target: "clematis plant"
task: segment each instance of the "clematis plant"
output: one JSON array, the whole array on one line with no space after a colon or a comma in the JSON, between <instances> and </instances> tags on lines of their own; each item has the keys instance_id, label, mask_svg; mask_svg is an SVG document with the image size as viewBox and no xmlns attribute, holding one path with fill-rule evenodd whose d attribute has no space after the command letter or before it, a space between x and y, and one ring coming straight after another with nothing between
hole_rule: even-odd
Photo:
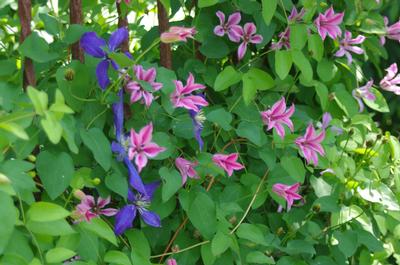
<instances>
[{"instance_id":1,"label":"clematis plant","mask_svg":"<svg viewBox=\"0 0 400 265\"><path fill-rule=\"evenodd\" d=\"M317 28L319 34L324 41L327 35L328 36L333 39L335 39L341 36L342 32L340 28L340 24L342 23L344 15L344 13L335 13L333 8L332 6L324 13L319 14L317 18L315 19L314 23Z\"/></svg>"},{"instance_id":2,"label":"clematis plant","mask_svg":"<svg viewBox=\"0 0 400 265\"><path fill-rule=\"evenodd\" d=\"M365 99L369 100L374 101L376 98L375 94L372 93L371 89L373 85L373 80L369 80L364 86L354 89L352 92L353 97L357 100L359 107L359 112L363 112L364 108L364 104L362 100Z\"/></svg>"},{"instance_id":3,"label":"clematis plant","mask_svg":"<svg viewBox=\"0 0 400 265\"><path fill-rule=\"evenodd\" d=\"M392 25L389 26L389 20L386 16L384 17L385 29L386 31L384 35L380 37L380 41L382 45L384 45L386 41L386 37L390 39L399 41L400 43L400 21L397 22Z\"/></svg>"},{"instance_id":4,"label":"clematis plant","mask_svg":"<svg viewBox=\"0 0 400 265\"><path fill-rule=\"evenodd\" d=\"M182 179L182 184L183 186L186 182L188 177L194 179L198 179L199 177L195 169L195 167L199 164L196 162L192 162L181 157L179 157L175 160L175 164L179 171L181 175Z\"/></svg>"},{"instance_id":5,"label":"clematis plant","mask_svg":"<svg viewBox=\"0 0 400 265\"><path fill-rule=\"evenodd\" d=\"M238 153L233 153L228 155L222 154L214 154L212 158L213 161L215 165L223 169L227 172L229 177L232 176L234 170L235 171L240 170L244 168L245 167L241 164L237 162L239 155Z\"/></svg>"},{"instance_id":6,"label":"clematis plant","mask_svg":"<svg viewBox=\"0 0 400 265\"><path fill-rule=\"evenodd\" d=\"M186 108L188 110L192 110L196 112L200 111L199 107L203 106L208 106L208 102L204 98L204 96L198 95L194 95L191 93L197 90L201 90L206 88L204 85L195 83L194 81L194 77L192 73L190 73L185 86L183 86L182 82L178 80L174 80L175 86L175 91L171 95L171 101L175 108L180 107Z\"/></svg>"},{"instance_id":7,"label":"clematis plant","mask_svg":"<svg viewBox=\"0 0 400 265\"><path fill-rule=\"evenodd\" d=\"M257 29L254 23L246 23L243 28L234 28L233 31L235 31L235 34L239 35L242 40L242 42L239 46L237 53L238 57L238 61L242 59L246 53L248 44L250 43L254 44L258 44L262 42L263 38L260 34L256 34Z\"/></svg>"},{"instance_id":8,"label":"clematis plant","mask_svg":"<svg viewBox=\"0 0 400 265\"><path fill-rule=\"evenodd\" d=\"M360 35L353 39L352 37L352 33L348 31L345 32L345 37L340 42L340 46L339 50L335 53L335 56L338 57L346 56L349 64L353 63L353 58L350 52L352 52L358 54L363 54L364 52L365 51L361 48L354 45L358 44L362 44L365 40L365 36L361 35Z\"/></svg>"},{"instance_id":9,"label":"clematis plant","mask_svg":"<svg viewBox=\"0 0 400 265\"><path fill-rule=\"evenodd\" d=\"M299 137L295 140L295 144L299 147L302 154L306 160L308 164L312 162L313 162L316 167L318 164L318 154L322 155L321 156L325 155L325 152L321 144L325 137L325 132L323 129L318 135L316 132L312 124L311 124L307 127L305 135Z\"/></svg>"},{"instance_id":10,"label":"clematis plant","mask_svg":"<svg viewBox=\"0 0 400 265\"><path fill-rule=\"evenodd\" d=\"M296 109L293 103L290 108L286 110L286 105L285 98L283 97L278 101L268 110L261 112L261 116L264 123L267 127L267 131L268 131L274 128L279 136L283 139L285 136L285 130L283 125L289 126L288 127L293 133L294 129L293 123L290 119Z\"/></svg>"},{"instance_id":11,"label":"clematis plant","mask_svg":"<svg viewBox=\"0 0 400 265\"><path fill-rule=\"evenodd\" d=\"M73 216L74 216L80 221L85 221L90 222L94 218L98 217L101 215L110 216L114 216L119 210L112 208L105 208L110 203L111 199L110 197L104 198L99 197L96 201L93 196L84 194L81 199L81 202L76 206L76 210L73 212Z\"/></svg>"},{"instance_id":12,"label":"clematis plant","mask_svg":"<svg viewBox=\"0 0 400 265\"><path fill-rule=\"evenodd\" d=\"M286 200L287 206L287 211L290 211L295 200L302 200L303 198L298 192L298 191L300 187L300 183L298 183L291 185L287 185L279 183L273 185L272 189L274 193L275 193ZM283 205L279 205L278 212L281 212L283 207L281 206Z\"/></svg>"},{"instance_id":13,"label":"clematis plant","mask_svg":"<svg viewBox=\"0 0 400 265\"><path fill-rule=\"evenodd\" d=\"M392 92L397 95L400 95L400 74L398 74L398 68L396 63L393 63L390 67L386 69L387 74L385 76L380 82L380 85L382 89Z\"/></svg>"},{"instance_id":14,"label":"clematis plant","mask_svg":"<svg viewBox=\"0 0 400 265\"><path fill-rule=\"evenodd\" d=\"M216 14L220 22L220 25L217 25L214 29L214 34L221 37L227 34L229 39L233 42L240 42L240 37L242 37L238 34L241 30L241 26L239 25L241 18L240 12L236 12L230 15L226 23L225 20L225 15L222 11L217 11Z\"/></svg>"},{"instance_id":15,"label":"clematis plant","mask_svg":"<svg viewBox=\"0 0 400 265\"><path fill-rule=\"evenodd\" d=\"M80 40L81 46L86 53L94 57L102 59L97 66L96 71L97 80L100 87L104 90L110 84L110 80L108 75L108 71L110 64L112 65L115 70L119 69L118 65L108 56L109 53L117 51L119 46L128 38L128 32L126 28L120 28L113 32L110 37L108 43L103 39L97 36L96 32L88 32L84 33Z\"/></svg>"},{"instance_id":16,"label":"clematis plant","mask_svg":"<svg viewBox=\"0 0 400 265\"><path fill-rule=\"evenodd\" d=\"M194 38L194 36L197 32L195 28L194 27L190 28L181 27L177 26L172 26L174 27L170 27L168 31L161 34L160 38L163 43L170 43L177 42L181 41L186 42L188 38Z\"/></svg>"}]
</instances>

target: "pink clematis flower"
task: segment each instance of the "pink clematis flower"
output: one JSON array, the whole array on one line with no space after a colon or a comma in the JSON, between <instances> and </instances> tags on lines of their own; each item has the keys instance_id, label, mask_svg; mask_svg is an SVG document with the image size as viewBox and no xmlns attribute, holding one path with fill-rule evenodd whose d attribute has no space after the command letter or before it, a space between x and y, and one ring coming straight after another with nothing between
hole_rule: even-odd
<instances>
[{"instance_id":1,"label":"pink clematis flower","mask_svg":"<svg viewBox=\"0 0 400 265\"><path fill-rule=\"evenodd\" d=\"M291 208L295 200L302 200L303 198L302 196L298 194L299 186L300 188L300 183L297 183L291 186L279 183L273 185L272 189L274 193L275 193L279 196L285 199L287 203L287 210L288 212ZM278 211L279 213L282 209L282 206L280 204Z\"/></svg>"},{"instance_id":2,"label":"pink clematis flower","mask_svg":"<svg viewBox=\"0 0 400 265\"><path fill-rule=\"evenodd\" d=\"M214 164L223 169L228 173L228 177L232 175L234 170L240 170L244 168L245 167L241 164L237 162L237 161L239 154L237 153L233 153L228 155L220 154L215 154L212 159L214 163Z\"/></svg>"},{"instance_id":3,"label":"pink clematis flower","mask_svg":"<svg viewBox=\"0 0 400 265\"><path fill-rule=\"evenodd\" d=\"M172 258L167 260L167 265L177 265L177 263L175 259Z\"/></svg>"},{"instance_id":4,"label":"pink clematis flower","mask_svg":"<svg viewBox=\"0 0 400 265\"><path fill-rule=\"evenodd\" d=\"M128 156L131 161L135 157L135 164L137 165L139 173L148 162L148 158L153 158L162 152L166 150L164 147L160 147L155 143L151 141L152 137L153 127L152 122L144 127L137 134L134 129L131 129L130 135L130 139L131 143L128 152Z\"/></svg>"},{"instance_id":5,"label":"pink clematis flower","mask_svg":"<svg viewBox=\"0 0 400 265\"><path fill-rule=\"evenodd\" d=\"M312 161L316 166L318 163L318 155L316 154L320 154L321 156L325 155L324 149L322 148L321 143L325 137L325 133L324 129L318 136L312 124L311 124L307 127L305 135L299 137L295 140L295 144L299 147L308 164Z\"/></svg>"},{"instance_id":6,"label":"pink clematis flower","mask_svg":"<svg viewBox=\"0 0 400 265\"><path fill-rule=\"evenodd\" d=\"M390 38L388 39L396 40L400 42L400 21L399 21L394 24L390 26L388 25L389 23L389 21L387 17L384 17L384 20L386 31L385 35L380 37L381 46L382 45L384 45L386 41L385 37Z\"/></svg>"},{"instance_id":7,"label":"pink clematis flower","mask_svg":"<svg viewBox=\"0 0 400 265\"><path fill-rule=\"evenodd\" d=\"M271 49L275 50L279 50L283 48L281 47L285 47L286 49L290 49L290 27L288 27L285 29L286 30L278 34L279 39L278 41L274 41L271 45Z\"/></svg>"},{"instance_id":8,"label":"pink clematis flower","mask_svg":"<svg viewBox=\"0 0 400 265\"><path fill-rule=\"evenodd\" d=\"M191 178L198 179L199 177L197 173L194 168L194 167L198 165L198 163L196 162L192 162L180 157L175 160L175 164L179 171L181 175L182 179L182 184L183 186L186 182L188 177Z\"/></svg>"},{"instance_id":9,"label":"pink clematis flower","mask_svg":"<svg viewBox=\"0 0 400 265\"><path fill-rule=\"evenodd\" d=\"M230 15L226 23L225 22L225 15L222 11L217 11L216 14L219 19L221 25L217 25L214 29L214 34L221 37L227 34L230 40L234 42L240 42L240 36L236 33L239 32L241 28L238 24L240 22L241 18L240 12L236 12Z\"/></svg>"},{"instance_id":10,"label":"pink clematis flower","mask_svg":"<svg viewBox=\"0 0 400 265\"><path fill-rule=\"evenodd\" d=\"M333 7L331 7L323 14L320 13L318 17L316 18L314 22L317 28L319 34L324 41L326 37L328 35L330 38L335 39L340 36L342 32L339 26L342 22L344 14L345 13L334 13Z\"/></svg>"},{"instance_id":11,"label":"pink clematis flower","mask_svg":"<svg viewBox=\"0 0 400 265\"><path fill-rule=\"evenodd\" d=\"M125 0L125 3L128 4L130 3L130 0ZM117 3L121 3L121 0L117 0Z\"/></svg>"},{"instance_id":12,"label":"pink clematis flower","mask_svg":"<svg viewBox=\"0 0 400 265\"><path fill-rule=\"evenodd\" d=\"M186 86L183 86L182 82L178 80L174 80L175 85L176 89L171 95L171 101L175 107L182 107L186 109L196 111L194 112L199 112L199 107L208 106L208 102L202 96L196 95L192 95L191 92L201 89L205 89L205 85L194 83L194 77L191 72L187 80Z\"/></svg>"},{"instance_id":13,"label":"pink clematis flower","mask_svg":"<svg viewBox=\"0 0 400 265\"><path fill-rule=\"evenodd\" d=\"M154 92L160 90L163 84L155 82L156 74L156 68L151 68L145 71L142 66L140 65L134 67L134 72L135 71L137 80L129 82L126 86L131 93L130 101L133 103L138 101L142 99L147 107L150 106L154 98L152 92L145 89L139 81L147 82Z\"/></svg>"},{"instance_id":14,"label":"pink clematis flower","mask_svg":"<svg viewBox=\"0 0 400 265\"><path fill-rule=\"evenodd\" d=\"M390 67L386 69L387 75L380 81L380 85L382 89L395 93L396 95L400 95L400 86L398 86L400 83L400 74L398 74L398 68L396 63L393 63Z\"/></svg>"},{"instance_id":15,"label":"pink clematis flower","mask_svg":"<svg viewBox=\"0 0 400 265\"><path fill-rule=\"evenodd\" d=\"M175 26L169 27L169 31L162 33L160 37L162 43L171 43L181 41L187 42L187 38L192 38L197 32L195 28L194 27L190 28L181 27Z\"/></svg>"},{"instance_id":16,"label":"pink clematis flower","mask_svg":"<svg viewBox=\"0 0 400 265\"><path fill-rule=\"evenodd\" d=\"M260 34L255 34L257 29L254 23L246 23L243 28L234 28L235 34L239 35L243 41L239 46L238 51L238 59L241 60L244 56L247 50L247 46L249 43L258 44L262 42L263 38Z\"/></svg>"},{"instance_id":17,"label":"pink clematis flower","mask_svg":"<svg viewBox=\"0 0 400 265\"><path fill-rule=\"evenodd\" d=\"M352 95L357 101L359 105L359 112L363 112L364 108L364 104L362 100L363 99L374 101L376 98L375 93L374 95L371 91L371 89L373 85L373 80L371 80L367 82L367 84L361 87L357 88L352 91Z\"/></svg>"},{"instance_id":18,"label":"pink clematis flower","mask_svg":"<svg viewBox=\"0 0 400 265\"><path fill-rule=\"evenodd\" d=\"M285 135L285 130L282 124L286 124L293 133L294 129L293 124L290 118L293 114L296 108L293 103L290 108L286 110L286 105L285 98L283 97L278 101L269 109L260 113L264 124L267 125L267 132L273 128L274 128L279 136L283 139Z\"/></svg>"},{"instance_id":19,"label":"pink clematis flower","mask_svg":"<svg viewBox=\"0 0 400 265\"><path fill-rule=\"evenodd\" d=\"M291 13L288 17L288 20L291 22L300 22L303 18L305 14L305 10L306 9L302 8L299 13L294 5L291 11Z\"/></svg>"},{"instance_id":20,"label":"pink clematis flower","mask_svg":"<svg viewBox=\"0 0 400 265\"><path fill-rule=\"evenodd\" d=\"M356 38L352 39L352 33L346 30L345 34L345 38L340 41L340 47L339 49L335 54L336 57L341 57L345 55L347 57L348 63L349 64L351 64L353 60L352 56L350 52L352 52L358 54L363 54L364 52L365 51L361 48L354 45L364 43L365 37L359 34Z\"/></svg>"},{"instance_id":21,"label":"pink clematis flower","mask_svg":"<svg viewBox=\"0 0 400 265\"><path fill-rule=\"evenodd\" d=\"M76 210L75 210L73 215L77 217L79 221L85 221L90 222L91 220L92 219L97 217L101 215L110 216L111 216L115 215L118 211L117 209L111 208L106 208L104 207L110 203L110 197L104 198L99 197L96 202L93 196L87 195L83 195L81 198L81 203L76 206Z\"/></svg>"}]
</instances>

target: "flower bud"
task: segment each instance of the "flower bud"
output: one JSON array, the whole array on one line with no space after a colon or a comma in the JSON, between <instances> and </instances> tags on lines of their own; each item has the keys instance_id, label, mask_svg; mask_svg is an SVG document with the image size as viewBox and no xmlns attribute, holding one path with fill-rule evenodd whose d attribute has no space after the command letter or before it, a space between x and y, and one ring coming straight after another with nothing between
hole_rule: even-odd
<instances>
[{"instance_id":1,"label":"flower bud","mask_svg":"<svg viewBox=\"0 0 400 265\"><path fill-rule=\"evenodd\" d=\"M333 92L329 94L328 97L329 101L333 101L334 100L336 96L334 92Z\"/></svg>"},{"instance_id":2,"label":"flower bud","mask_svg":"<svg viewBox=\"0 0 400 265\"><path fill-rule=\"evenodd\" d=\"M93 185L99 185L101 182L102 181L98 178L93 178L95 179L91 179L93 180L91 181Z\"/></svg>"},{"instance_id":3,"label":"flower bud","mask_svg":"<svg viewBox=\"0 0 400 265\"><path fill-rule=\"evenodd\" d=\"M177 245L175 245L171 248L172 252L178 252L180 250L179 245L175 244Z\"/></svg>"},{"instance_id":4,"label":"flower bud","mask_svg":"<svg viewBox=\"0 0 400 265\"><path fill-rule=\"evenodd\" d=\"M373 141L372 140L368 140L366 143L366 147L372 147L373 145Z\"/></svg>"},{"instance_id":5,"label":"flower bud","mask_svg":"<svg viewBox=\"0 0 400 265\"><path fill-rule=\"evenodd\" d=\"M64 78L69 81L72 81L73 80L75 75L75 71L71 68L67 68L64 73Z\"/></svg>"},{"instance_id":6,"label":"flower bud","mask_svg":"<svg viewBox=\"0 0 400 265\"><path fill-rule=\"evenodd\" d=\"M352 128L350 129L348 134L350 135L348 136L352 136L354 133L354 129Z\"/></svg>"},{"instance_id":7,"label":"flower bud","mask_svg":"<svg viewBox=\"0 0 400 265\"><path fill-rule=\"evenodd\" d=\"M230 223L232 224L236 224L237 220L237 218L234 214L229 220Z\"/></svg>"},{"instance_id":8,"label":"flower bud","mask_svg":"<svg viewBox=\"0 0 400 265\"><path fill-rule=\"evenodd\" d=\"M284 227L279 227L276 232L277 235L279 236L284 234L285 232L283 228Z\"/></svg>"},{"instance_id":9,"label":"flower bud","mask_svg":"<svg viewBox=\"0 0 400 265\"><path fill-rule=\"evenodd\" d=\"M315 204L315 206L314 204L312 208L313 212L317 213L320 212L320 208L321 208L320 204Z\"/></svg>"},{"instance_id":10,"label":"flower bud","mask_svg":"<svg viewBox=\"0 0 400 265\"><path fill-rule=\"evenodd\" d=\"M11 183L10 179L5 175L1 173L0 174L0 184L6 184Z\"/></svg>"},{"instance_id":11,"label":"flower bud","mask_svg":"<svg viewBox=\"0 0 400 265\"><path fill-rule=\"evenodd\" d=\"M36 177L36 172L32 170L33 171L29 171L28 174L30 176L33 178Z\"/></svg>"},{"instance_id":12,"label":"flower bud","mask_svg":"<svg viewBox=\"0 0 400 265\"><path fill-rule=\"evenodd\" d=\"M28 161L33 162L37 161L36 160L36 156L31 154L32 155L30 155L27 157Z\"/></svg>"},{"instance_id":13,"label":"flower bud","mask_svg":"<svg viewBox=\"0 0 400 265\"><path fill-rule=\"evenodd\" d=\"M86 196L84 192L78 189L79 190L75 190L73 193L74 197L76 197L76 198L81 200Z\"/></svg>"},{"instance_id":14,"label":"flower bud","mask_svg":"<svg viewBox=\"0 0 400 265\"><path fill-rule=\"evenodd\" d=\"M167 265L177 265L177 263L175 259L172 258L167 260Z\"/></svg>"},{"instance_id":15,"label":"flower bud","mask_svg":"<svg viewBox=\"0 0 400 265\"><path fill-rule=\"evenodd\" d=\"M195 28L189 28L173 26L169 30L169 31L162 33L160 37L161 42L166 43L170 43L182 41L186 42L188 37L189 38L193 38L193 35L197 32Z\"/></svg>"},{"instance_id":16,"label":"flower bud","mask_svg":"<svg viewBox=\"0 0 400 265\"><path fill-rule=\"evenodd\" d=\"M201 238L201 234L199 230L196 229L193 234L194 238L198 238L197 239Z\"/></svg>"}]
</instances>

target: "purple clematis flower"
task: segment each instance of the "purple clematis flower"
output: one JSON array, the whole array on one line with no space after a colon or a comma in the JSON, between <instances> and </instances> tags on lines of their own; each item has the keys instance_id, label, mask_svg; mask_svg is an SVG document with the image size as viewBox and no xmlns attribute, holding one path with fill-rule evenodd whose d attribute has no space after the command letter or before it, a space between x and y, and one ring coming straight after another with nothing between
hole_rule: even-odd
<instances>
[{"instance_id":1,"label":"purple clematis flower","mask_svg":"<svg viewBox=\"0 0 400 265\"><path fill-rule=\"evenodd\" d=\"M114 69L119 69L118 65L112 60L108 56L108 52L115 52L124 40L125 41L128 37L128 30L125 28L120 28L112 33L107 44L105 40L97 36L96 32L87 32L82 35L80 42L81 46L85 52L94 57L103 59L97 66L96 70L96 74L99 85L103 90L110 84L110 80L108 74L108 70L111 62Z\"/></svg>"},{"instance_id":2,"label":"purple clematis flower","mask_svg":"<svg viewBox=\"0 0 400 265\"><path fill-rule=\"evenodd\" d=\"M116 235L121 235L128 229L133 227L133 223L138 213L144 222L150 226L157 227L161 227L161 221L159 216L155 213L147 209L151 203L153 197L154 191L159 187L159 182L155 182L145 185L146 192L145 194L139 193L135 193L130 190L128 192L128 198L129 204L123 207L117 214L115 220L115 227L114 231Z\"/></svg>"},{"instance_id":3,"label":"purple clematis flower","mask_svg":"<svg viewBox=\"0 0 400 265\"><path fill-rule=\"evenodd\" d=\"M324 130L326 130L329 126L332 119L332 117L330 113L329 112L325 112L322 117L322 122L318 122L317 124L317 128ZM331 131L335 132L338 136L339 135L343 133L343 129L339 128L340 127L334 126L333 125L330 127Z\"/></svg>"},{"instance_id":4,"label":"purple clematis flower","mask_svg":"<svg viewBox=\"0 0 400 265\"><path fill-rule=\"evenodd\" d=\"M123 125L124 120L123 101L123 88L117 94L119 99L112 107L114 115L114 123L116 134L116 141L112 141L111 147L112 151L117 154L117 159L124 162L128 170L129 176L129 184L139 192L146 194L146 191L143 182L136 169L129 158L128 154L130 143L129 135L125 135Z\"/></svg>"},{"instance_id":5,"label":"purple clematis flower","mask_svg":"<svg viewBox=\"0 0 400 265\"><path fill-rule=\"evenodd\" d=\"M344 13L334 13L333 7L331 7L323 14L319 14L319 15L315 20L314 22L317 28L319 34L324 41L327 35L331 38L335 39L340 36L341 36L342 32L339 26L342 22L344 15Z\"/></svg>"},{"instance_id":6,"label":"purple clematis flower","mask_svg":"<svg viewBox=\"0 0 400 265\"><path fill-rule=\"evenodd\" d=\"M300 183L297 183L291 186L279 183L273 185L272 189L274 193L275 193L279 196L285 199L287 203L287 210L288 212L291 208L295 200L302 200L303 198L302 196L298 194L298 191L300 187ZM281 212L282 208L281 204L278 209L278 212Z\"/></svg>"},{"instance_id":7,"label":"purple clematis flower","mask_svg":"<svg viewBox=\"0 0 400 265\"><path fill-rule=\"evenodd\" d=\"M220 23L220 25L216 26L214 29L214 34L221 37L227 34L229 38L232 42L240 42L240 35L238 35L238 31L239 33L242 27L237 24L240 22L241 18L240 12L236 12L230 15L226 23L225 20L225 15L222 11L217 11L216 14L219 19Z\"/></svg>"},{"instance_id":8,"label":"purple clematis flower","mask_svg":"<svg viewBox=\"0 0 400 265\"><path fill-rule=\"evenodd\" d=\"M394 24L390 26L388 25L389 23L389 21L387 17L385 15L384 20L386 31L386 32L384 36L381 36L380 41L382 45L384 45L386 41L385 37L390 38L388 39L396 40L400 42L400 21L399 21Z\"/></svg>"},{"instance_id":9,"label":"purple clematis flower","mask_svg":"<svg viewBox=\"0 0 400 265\"><path fill-rule=\"evenodd\" d=\"M269 109L260 113L264 124L267 125L267 131L268 131L274 128L279 136L283 139L285 135L285 130L283 126L285 123L293 133L294 129L293 124L290 118L293 114L296 108L293 103L290 108L286 110L286 105L285 98L283 97L278 101Z\"/></svg>"},{"instance_id":10,"label":"purple clematis flower","mask_svg":"<svg viewBox=\"0 0 400 265\"><path fill-rule=\"evenodd\" d=\"M294 5L291 11L291 13L288 17L288 20L291 22L301 22L305 14L305 10L306 9L302 8L299 13Z\"/></svg>"},{"instance_id":11,"label":"purple clematis flower","mask_svg":"<svg viewBox=\"0 0 400 265\"><path fill-rule=\"evenodd\" d=\"M195 138L199 145L200 152L201 151L202 151L204 144L203 139L202 141L201 135L203 128L204 123L206 119L206 118L202 109L202 106L197 106L199 110L200 111L189 110L189 114L192 120L194 133ZM206 99L205 98L204 94L202 94L198 95L204 98L202 99Z\"/></svg>"},{"instance_id":12,"label":"purple clematis flower","mask_svg":"<svg viewBox=\"0 0 400 265\"><path fill-rule=\"evenodd\" d=\"M352 64L353 58L350 52L352 52L358 54L363 54L364 52L365 51L361 48L354 45L364 43L365 37L359 34L356 38L352 39L352 33L346 30L345 34L345 38L340 41L340 47L338 51L335 54L336 57L341 57L346 56L348 61L348 64Z\"/></svg>"},{"instance_id":13,"label":"purple clematis flower","mask_svg":"<svg viewBox=\"0 0 400 265\"><path fill-rule=\"evenodd\" d=\"M396 95L400 95L400 74L398 74L398 68L396 63L393 63L390 67L386 69L387 75L380 81L380 85L382 89L395 93Z\"/></svg>"},{"instance_id":14,"label":"purple clematis flower","mask_svg":"<svg viewBox=\"0 0 400 265\"><path fill-rule=\"evenodd\" d=\"M321 156L325 155L325 152L320 143L324 140L325 136L325 132L323 129L322 131L318 136L312 124L311 124L307 127L305 135L303 136L298 137L295 141L295 143L299 148L307 162L309 165L312 161L316 166L318 163L318 154L322 155Z\"/></svg>"},{"instance_id":15,"label":"purple clematis flower","mask_svg":"<svg viewBox=\"0 0 400 265\"><path fill-rule=\"evenodd\" d=\"M263 38L260 34L255 34L257 30L255 24L253 23L246 23L243 28L234 28L233 31L235 31L235 34L240 36L243 41L242 42L239 46L238 51L238 60L241 60L244 56L247 50L247 47L249 43L258 44L262 42Z\"/></svg>"},{"instance_id":16,"label":"purple clematis flower","mask_svg":"<svg viewBox=\"0 0 400 265\"><path fill-rule=\"evenodd\" d=\"M352 95L357 101L359 105L359 112L363 112L364 108L364 104L362 99L365 99L373 101L377 98L376 97L371 91L371 89L373 85L373 80L371 80L367 82L367 84L361 87L357 88L352 91Z\"/></svg>"},{"instance_id":17,"label":"purple clematis flower","mask_svg":"<svg viewBox=\"0 0 400 265\"><path fill-rule=\"evenodd\" d=\"M151 107L150 106L154 98L152 93L158 91L163 87L162 83L155 82L156 74L156 69L153 67L145 71L141 65L136 65L134 69L136 76L136 80L131 81L125 86L131 93L130 101L133 103L138 101L142 99L147 107ZM140 82L146 82L151 87L152 91L146 90Z\"/></svg>"}]
</instances>

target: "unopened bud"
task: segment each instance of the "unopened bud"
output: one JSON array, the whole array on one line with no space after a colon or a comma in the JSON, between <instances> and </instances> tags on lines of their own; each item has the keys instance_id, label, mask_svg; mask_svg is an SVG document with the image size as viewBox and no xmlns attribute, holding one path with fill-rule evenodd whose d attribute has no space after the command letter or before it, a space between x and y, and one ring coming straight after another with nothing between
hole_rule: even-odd
<instances>
[{"instance_id":1,"label":"unopened bud","mask_svg":"<svg viewBox=\"0 0 400 265\"><path fill-rule=\"evenodd\" d=\"M199 230L196 229L193 234L194 238L198 238L197 239L201 238L201 234Z\"/></svg>"},{"instance_id":2,"label":"unopened bud","mask_svg":"<svg viewBox=\"0 0 400 265\"><path fill-rule=\"evenodd\" d=\"M72 81L73 80L75 75L75 71L71 68L69 68L65 70L64 75L65 79L69 81Z\"/></svg>"},{"instance_id":3,"label":"unopened bud","mask_svg":"<svg viewBox=\"0 0 400 265\"><path fill-rule=\"evenodd\" d=\"M334 100L336 96L334 92L333 92L329 94L328 97L329 101L333 101Z\"/></svg>"},{"instance_id":4,"label":"unopened bud","mask_svg":"<svg viewBox=\"0 0 400 265\"><path fill-rule=\"evenodd\" d=\"M172 252L176 252L180 251L179 245L175 244L177 245L175 245L171 248Z\"/></svg>"},{"instance_id":5,"label":"unopened bud","mask_svg":"<svg viewBox=\"0 0 400 265\"><path fill-rule=\"evenodd\" d=\"M237 218L234 214L229 220L230 223L232 224L236 224L237 220Z\"/></svg>"},{"instance_id":6,"label":"unopened bud","mask_svg":"<svg viewBox=\"0 0 400 265\"><path fill-rule=\"evenodd\" d=\"M368 140L366 143L366 147L372 147L373 145L373 141L372 140Z\"/></svg>"},{"instance_id":7,"label":"unopened bud","mask_svg":"<svg viewBox=\"0 0 400 265\"><path fill-rule=\"evenodd\" d=\"M81 200L86 196L84 192L83 191L78 189L79 190L75 190L73 193L74 197Z\"/></svg>"},{"instance_id":8,"label":"unopened bud","mask_svg":"<svg viewBox=\"0 0 400 265\"><path fill-rule=\"evenodd\" d=\"M276 232L277 235L279 236L284 234L285 232L283 228L284 227L279 227Z\"/></svg>"},{"instance_id":9,"label":"unopened bud","mask_svg":"<svg viewBox=\"0 0 400 265\"><path fill-rule=\"evenodd\" d=\"M101 182L102 181L98 178L93 178L95 179L91 179L93 180L91 181L93 185L99 185Z\"/></svg>"},{"instance_id":10,"label":"unopened bud","mask_svg":"<svg viewBox=\"0 0 400 265\"><path fill-rule=\"evenodd\" d=\"M6 184L11 183L10 179L5 175L1 173L0 174L0 184Z\"/></svg>"},{"instance_id":11,"label":"unopened bud","mask_svg":"<svg viewBox=\"0 0 400 265\"><path fill-rule=\"evenodd\" d=\"M177 265L177 263L175 259L172 258L167 260L167 265Z\"/></svg>"},{"instance_id":12,"label":"unopened bud","mask_svg":"<svg viewBox=\"0 0 400 265\"><path fill-rule=\"evenodd\" d=\"M350 136L354 134L354 130L352 127L349 131L349 133L348 133Z\"/></svg>"},{"instance_id":13,"label":"unopened bud","mask_svg":"<svg viewBox=\"0 0 400 265\"><path fill-rule=\"evenodd\" d=\"M31 154L32 155L30 155L27 157L28 161L33 162L37 161L36 160L36 156Z\"/></svg>"},{"instance_id":14,"label":"unopened bud","mask_svg":"<svg viewBox=\"0 0 400 265\"><path fill-rule=\"evenodd\" d=\"M328 5L328 4L324 2L320 2L320 7L327 7Z\"/></svg>"},{"instance_id":15,"label":"unopened bud","mask_svg":"<svg viewBox=\"0 0 400 265\"><path fill-rule=\"evenodd\" d=\"M313 212L317 213L320 212L320 208L321 208L320 204L315 204L315 206L314 204L312 208Z\"/></svg>"},{"instance_id":16,"label":"unopened bud","mask_svg":"<svg viewBox=\"0 0 400 265\"><path fill-rule=\"evenodd\" d=\"M28 174L30 176L33 178L36 177L36 172L34 171L29 171Z\"/></svg>"}]
</instances>

